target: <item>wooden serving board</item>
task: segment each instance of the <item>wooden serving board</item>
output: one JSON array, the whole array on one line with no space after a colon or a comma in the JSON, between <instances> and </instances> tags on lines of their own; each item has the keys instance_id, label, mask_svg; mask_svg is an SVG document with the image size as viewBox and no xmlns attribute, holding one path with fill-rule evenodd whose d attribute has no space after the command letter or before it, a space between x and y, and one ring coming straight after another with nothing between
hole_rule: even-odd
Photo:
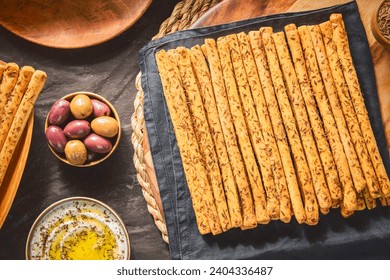
<instances>
[{"instance_id":1,"label":"wooden serving board","mask_svg":"<svg viewBox=\"0 0 390 280\"><path fill-rule=\"evenodd\" d=\"M11 1L0 1L0 25L17 35L25 39L44 46L59 48L78 48L92 46L106 41L122 33L136 22L144 13L153 0L84 0L80 1L66 0L61 1L43 0L13 0Z\"/></svg>"},{"instance_id":2,"label":"wooden serving board","mask_svg":"<svg viewBox=\"0 0 390 280\"><path fill-rule=\"evenodd\" d=\"M211 9L198 19L192 27L194 28L210 26L248 19L261 16L279 13L305 11L318 9L351 2L350 0L329 0L321 1L299 0L277 0L225 0ZM381 0L357 0L358 5L361 18L365 28L373 60L374 65L381 112L386 136L388 150L390 151L390 50L386 49L376 41L371 31L371 19ZM149 176L151 189L156 188L152 193L158 194L158 187L151 157L146 133L144 133L144 146L146 170ZM154 197L161 210L161 200L159 196Z\"/></svg>"}]
</instances>

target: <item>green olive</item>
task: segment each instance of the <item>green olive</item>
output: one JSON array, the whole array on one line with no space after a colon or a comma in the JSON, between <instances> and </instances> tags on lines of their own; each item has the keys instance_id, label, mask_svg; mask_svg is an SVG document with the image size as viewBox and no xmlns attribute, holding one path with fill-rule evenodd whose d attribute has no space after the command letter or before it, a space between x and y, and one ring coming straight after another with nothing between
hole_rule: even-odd
<instances>
[{"instance_id":1,"label":"green olive","mask_svg":"<svg viewBox=\"0 0 390 280\"><path fill-rule=\"evenodd\" d=\"M68 141L65 147L65 154L66 158L69 162L70 163L74 165L83 165L87 158L87 150L85 145L79 140L70 140L72 141Z\"/></svg>"},{"instance_id":2,"label":"green olive","mask_svg":"<svg viewBox=\"0 0 390 280\"><path fill-rule=\"evenodd\" d=\"M105 137L113 137L117 134L119 129L119 125L116 119L112 117L107 116L104 116L96 118L91 122L91 127L94 132L99 135Z\"/></svg>"},{"instance_id":3,"label":"green olive","mask_svg":"<svg viewBox=\"0 0 390 280\"><path fill-rule=\"evenodd\" d=\"M73 115L76 119L82 119L86 118L92 114L93 108L91 100L87 95L83 94L78 94L71 100L70 105L70 110Z\"/></svg>"}]
</instances>

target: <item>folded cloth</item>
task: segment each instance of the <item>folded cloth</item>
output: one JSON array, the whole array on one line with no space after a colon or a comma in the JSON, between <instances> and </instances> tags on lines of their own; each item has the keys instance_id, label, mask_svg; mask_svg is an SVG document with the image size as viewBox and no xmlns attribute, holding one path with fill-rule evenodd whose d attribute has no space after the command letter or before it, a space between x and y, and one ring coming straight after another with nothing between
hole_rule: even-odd
<instances>
[{"instance_id":1,"label":"folded cloth","mask_svg":"<svg viewBox=\"0 0 390 280\"><path fill-rule=\"evenodd\" d=\"M359 13L356 2L351 2L346 4L313 11L273 15L217 26L177 32L151 42L142 49L139 54L140 67L142 72L142 87L144 91L144 114L150 146L168 230L171 259L341 259L390 258L390 209L378 206L375 210L357 212L347 219L342 218L338 209L334 209L327 216L322 216L317 226L298 225L295 220L287 224L275 220L267 225L259 225L256 229L246 230L234 229L216 236L199 234L175 136L164 96L154 54L161 49L167 50L181 46L189 47L203 43L205 38L215 38L232 33L246 32L258 29L263 26L272 26L275 32L283 30L284 26L292 22L298 26L306 24L318 24L328 20L331 13L341 13L345 23L352 55L371 122L384 163L389 175L390 165L379 107L372 61L365 31Z\"/></svg>"}]
</instances>

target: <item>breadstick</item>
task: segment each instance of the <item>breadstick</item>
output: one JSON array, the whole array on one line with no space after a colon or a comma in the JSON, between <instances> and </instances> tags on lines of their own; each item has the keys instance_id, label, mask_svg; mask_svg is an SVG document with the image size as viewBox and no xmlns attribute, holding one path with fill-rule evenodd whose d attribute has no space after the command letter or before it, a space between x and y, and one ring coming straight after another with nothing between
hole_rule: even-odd
<instances>
[{"instance_id":1,"label":"breadstick","mask_svg":"<svg viewBox=\"0 0 390 280\"><path fill-rule=\"evenodd\" d=\"M320 158L318 154L316 144L311 129L309 119L306 112L305 105L300 89L297 77L290 57L288 48L286 42L284 32L279 32L272 35L276 48L281 68L286 85L287 93L288 94L292 110L295 117L300 134L307 161L311 174L315 191L320 209L326 212L331 206L331 199L329 190L327 186Z\"/></svg>"},{"instance_id":2,"label":"breadstick","mask_svg":"<svg viewBox=\"0 0 390 280\"><path fill-rule=\"evenodd\" d=\"M237 227L241 226L242 222L240 205L238 193L231 166L229 160L221 125L219 120L216 102L212 86L210 73L205 59L199 46L198 45L191 48L191 61L194 67L200 91L207 117L214 143L218 160L222 175L224 188L232 227Z\"/></svg>"},{"instance_id":3,"label":"breadstick","mask_svg":"<svg viewBox=\"0 0 390 280\"><path fill-rule=\"evenodd\" d=\"M358 157L370 194L374 198L380 197L380 190L374 169L369 156L359 124L349 93L348 88L346 84L334 41L333 42L332 28L331 23L328 21L320 24L321 31L324 38L326 49L326 51L329 62L342 108L347 125L351 134L351 138L357 152ZM362 190L356 189L359 193Z\"/></svg>"},{"instance_id":4,"label":"breadstick","mask_svg":"<svg viewBox=\"0 0 390 280\"><path fill-rule=\"evenodd\" d=\"M0 153L0 187L2 183L8 167L17 145L23 132L29 118L33 110L35 102L43 87L47 77L45 72L38 70L34 72L34 73L24 95L16 113L13 121L10 128L6 139L2 149Z\"/></svg>"},{"instance_id":5,"label":"breadstick","mask_svg":"<svg viewBox=\"0 0 390 280\"><path fill-rule=\"evenodd\" d=\"M363 194L366 189L367 191L367 188L361 192L357 194L357 209L355 210L360 211L361 211L365 209L366 209L365 200L365 199Z\"/></svg>"},{"instance_id":6,"label":"breadstick","mask_svg":"<svg viewBox=\"0 0 390 280\"><path fill-rule=\"evenodd\" d=\"M243 220L242 227L246 228L255 227L257 224L251 192L246 173L242 157L239 150L231 114L223 79L221 63L218 52L217 46L215 40L211 39L205 39L205 47L207 54L215 97L216 100L218 113L229 157L239 193L242 209L242 216Z\"/></svg>"},{"instance_id":7,"label":"breadstick","mask_svg":"<svg viewBox=\"0 0 390 280\"><path fill-rule=\"evenodd\" d=\"M0 125L0 151L2 148L13 120L15 114L17 110L24 93L25 93L27 86L30 81L33 74L35 70L29 66L24 66L21 70L16 85L11 93L7 102L6 103L3 113L3 119Z\"/></svg>"},{"instance_id":8,"label":"breadstick","mask_svg":"<svg viewBox=\"0 0 390 280\"><path fill-rule=\"evenodd\" d=\"M217 42L218 51L221 59L222 71L226 88L226 92L229 102L230 110L240 149L244 162L251 188L254 202L257 223L261 224L268 223L270 219L266 207L267 207L264 189L261 178L260 172L256 162L256 158L252 149L251 142L247 128L235 79L233 68L232 60L230 55L228 37L220 37ZM264 180L268 180L270 178L264 178Z\"/></svg>"},{"instance_id":9,"label":"breadstick","mask_svg":"<svg viewBox=\"0 0 390 280\"><path fill-rule=\"evenodd\" d=\"M230 49L230 54L234 72L233 74L236 79L237 89L233 92L237 94L237 100L242 105L241 109L243 113L243 119L246 124L249 138L252 144L253 151L259 165L263 180L263 184L267 194L266 205L267 213L271 219L276 220L280 218L280 207L272 169L273 169L272 163L269 156L267 153L268 147L265 143L256 111L246 75L236 34L226 36L226 41ZM229 98L230 103L233 98Z\"/></svg>"},{"instance_id":10,"label":"breadstick","mask_svg":"<svg viewBox=\"0 0 390 280\"><path fill-rule=\"evenodd\" d=\"M4 118L4 111L7 101L17 82L18 77L19 73L19 67L17 64L13 63L8 63L5 67L4 71L3 72L2 78L0 86L0 122L2 122Z\"/></svg>"},{"instance_id":11,"label":"breadstick","mask_svg":"<svg viewBox=\"0 0 390 280\"><path fill-rule=\"evenodd\" d=\"M290 149L287 140L287 136L284 127L281 114L279 110L278 104L273 87L266 56L262 43L259 31L250 31L249 36L250 42L258 73L262 88L258 90L251 90L256 104L260 122L263 127L263 134L266 139L268 137L272 147L272 140L276 141L276 147L273 148L273 153L276 158L276 163L275 168L278 169L278 157L280 158L283 170L278 173L281 174L285 174L285 178L287 182L288 191L291 199L292 208L296 219L299 224L306 222L306 215L302 200L297 178L292 158L291 159ZM281 202L284 196L280 193L279 194ZM283 177L281 175L280 179L283 183ZM268 117L267 106L269 111L269 115ZM274 178L278 178L277 174Z\"/></svg>"},{"instance_id":12,"label":"breadstick","mask_svg":"<svg viewBox=\"0 0 390 280\"><path fill-rule=\"evenodd\" d=\"M300 26L298 30L305 58L308 75L318 106L323 122L325 131L328 136L328 139L332 153L338 172L341 183L342 193L347 196L344 201L352 204L345 207L348 209L354 209L354 205L356 205L356 194L353 189L353 183L352 178L348 164L347 157L344 152L343 146L329 102L328 98L326 95L318 64L317 63L315 49L307 26ZM312 38L315 40L315 44L318 45L318 38ZM331 186L328 183L328 185L331 190Z\"/></svg>"},{"instance_id":13,"label":"breadstick","mask_svg":"<svg viewBox=\"0 0 390 280\"><path fill-rule=\"evenodd\" d=\"M376 200L371 197L367 188L365 188L362 193L363 193L364 198L366 207L369 211L370 210L376 208Z\"/></svg>"},{"instance_id":14,"label":"breadstick","mask_svg":"<svg viewBox=\"0 0 390 280\"><path fill-rule=\"evenodd\" d=\"M199 150L191 120L189 110L187 106L187 102L181 80L179 70L176 64L172 62L168 54L163 49L156 54L157 64L163 87L164 94L174 129L188 185L199 231L202 235L211 232L211 223L209 219L210 206L207 195L211 193L211 187L208 182L206 172L202 162Z\"/></svg>"},{"instance_id":15,"label":"breadstick","mask_svg":"<svg viewBox=\"0 0 390 280\"><path fill-rule=\"evenodd\" d=\"M287 183L279 153L266 103L258 74L256 65L251 48L248 36L243 31L237 35L241 54L248 81L254 104L254 114L258 117L261 134L264 140L264 142L268 147L266 151L273 169L276 194L280 204L280 220L284 222L289 222L291 219L291 199L288 190Z\"/></svg>"},{"instance_id":16,"label":"breadstick","mask_svg":"<svg viewBox=\"0 0 390 280\"><path fill-rule=\"evenodd\" d=\"M296 123L283 80L282 72L280 68L275 46L270 31L261 27L260 31L266 54L273 84L287 134L297 170L299 183L301 188L301 193L303 197L306 214L306 223L312 225L317 224L319 217L318 206L311 177L310 172L296 125ZM285 155L281 155L282 159Z\"/></svg>"},{"instance_id":17,"label":"breadstick","mask_svg":"<svg viewBox=\"0 0 390 280\"><path fill-rule=\"evenodd\" d=\"M338 204L341 198L341 190L339 178L334 160L331 151L330 146L326 138L325 133L319 113L317 109L317 106L313 91L311 87L309 78L306 65L305 60L297 27L293 24L288 24L285 28L286 35L290 49L296 73L301 90L302 95L304 100L316 143L324 172L332 203L332 207Z\"/></svg>"},{"instance_id":18,"label":"breadstick","mask_svg":"<svg viewBox=\"0 0 390 280\"><path fill-rule=\"evenodd\" d=\"M218 163L218 159L214 148L214 144L212 139L211 134L200 93L191 62L189 51L183 47L178 47L175 52L177 53L178 57L177 61L182 82L188 102L193 125L199 148L206 170L208 179L214 194L214 199L220 224L224 232L231 228L230 217L222 184L222 179Z\"/></svg>"},{"instance_id":19,"label":"breadstick","mask_svg":"<svg viewBox=\"0 0 390 280\"><path fill-rule=\"evenodd\" d=\"M341 14L332 14L330 20L333 24L333 37L337 48L337 52L342 66L343 72L355 110L356 114L363 136L371 160L376 173L379 184L382 192L385 196L390 195L390 182L377 146L376 140L373 131L363 97L350 51L347 35Z\"/></svg>"},{"instance_id":20,"label":"breadstick","mask_svg":"<svg viewBox=\"0 0 390 280\"><path fill-rule=\"evenodd\" d=\"M356 152L353 146L351 138L337 94L337 90L334 82L329 64L326 54L325 46L322 37L319 25L316 25L308 27L312 40L322 79L325 89L325 95L328 99L330 104L332 114L326 113L329 115L333 115L337 126L340 138L349 167L350 172L355 188L354 190L348 182L348 177L342 177L347 175L345 166L339 174L343 184L343 206L347 211L352 212L357 208L357 198L355 189L363 189L367 186L357 157ZM336 156L336 164L343 160L340 150L338 161ZM332 139L337 139L335 135Z\"/></svg>"}]
</instances>

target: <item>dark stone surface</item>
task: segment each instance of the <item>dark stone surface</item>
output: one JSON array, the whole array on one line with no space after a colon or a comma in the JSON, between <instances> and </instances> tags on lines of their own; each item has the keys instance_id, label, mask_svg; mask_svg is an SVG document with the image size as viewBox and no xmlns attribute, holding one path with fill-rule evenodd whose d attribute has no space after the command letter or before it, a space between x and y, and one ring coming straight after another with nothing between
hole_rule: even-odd
<instances>
[{"instance_id":1,"label":"dark stone surface","mask_svg":"<svg viewBox=\"0 0 390 280\"><path fill-rule=\"evenodd\" d=\"M37 45L24 40L1 28L0 33L0 59L7 62L14 62L21 66L30 65L47 73L48 77L46 84L37 101L35 108L35 121L32 142L26 168L13 204L8 216L0 232L0 259L25 259L25 246L28 233L35 219L49 205L63 198L74 196L86 196L100 200L113 208L120 215L127 227L131 243L131 259L170 259L168 247L163 240L149 213L136 177L136 172L133 161L133 147L131 143L131 119L134 109L133 103L136 93L134 82L139 71L137 59L137 53L158 31L160 25L171 13L177 1L168 1L154 1L138 22L121 35L105 43L89 48L71 50L53 49ZM99 165L88 168L75 168L60 162L51 152L46 143L44 133L44 124L46 116L53 102L65 95L76 91L91 91L106 97L116 108L120 116L122 124L122 138L118 148L111 157Z\"/></svg>"}]
</instances>

